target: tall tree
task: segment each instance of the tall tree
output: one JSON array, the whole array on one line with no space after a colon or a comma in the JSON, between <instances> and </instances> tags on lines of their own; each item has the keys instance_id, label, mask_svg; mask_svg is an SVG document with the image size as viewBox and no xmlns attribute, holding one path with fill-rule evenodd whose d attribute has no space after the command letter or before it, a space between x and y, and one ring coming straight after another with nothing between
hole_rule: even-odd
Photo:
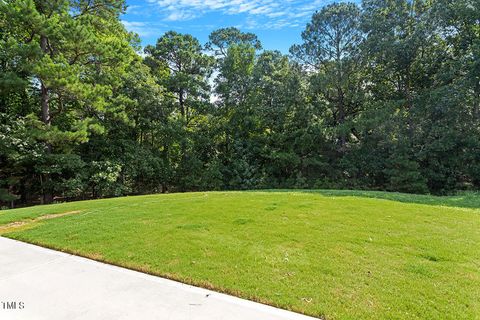
<instances>
[{"instance_id":1,"label":"tall tree","mask_svg":"<svg viewBox=\"0 0 480 320\"><path fill-rule=\"evenodd\" d=\"M383 129L381 139L386 142L389 155L384 157L388 160L383 165L388 188L397 190L415 192L425 192L427 179L421 172L422 168L418 153L423 147L424 142L419 139L419 133L423 130L420 115L429 109L425 94L433 88L433 76L443 59L442 48L434 26L429 19L431 5L431 1L422 1L399 0L391 2L369 0L363 2L364 12L362 19L362 28L368 36L363 44L364 56L368 58L368 75L370 94L368 104L371 111L364 114L370 123L375 118L374 131Z\"/></svg>"},{"instance_id":2,"label":"tall tree","mask_svg":"<svg viewBox=\"0 0 480 320\"><path fill-rule=\"evenodd\" d=\"M207 49L212 51L218 56L226 56L229 47L233 45L238 45L243 44L252 46L256 50L261 50L262 46L260 41L255 34L251 33L245 33L234 27L229 27L227 28L223 28L213 31L209 36L209 40L206 45Z\"/></svg>"},{"instance_id":3,"label":"tall tree","mask_svg":"<svg viewBox=\"0 0 480 320\"><path fill-rule=\"evenodd\" d=\"M50 179L54 176L52 169L58 158L55 154L70 153L73 145L87 141L89 133L99 129L98 115L109 111L112 89L120 75L131 60L134 53L130 44L131 37L125 30L118 18L125 8L123 0L49 0L43 1L23 0L17 1L7 0L0 2L1 19L5 29L7 47L12 57L10 62L25 61L25 65L18 67L13 77L22 78L32 90L38 92L39 100L39 107L29 119L37 139L43 142L45 154L45 165L39 166L36 173L40 179L44 202L51 202L56 183Z\"/></svg>"},{"instance_id":4,"label":"tall tree","mask_svg":"<svg viewBox=\"0 0 480 320\"><path fill-rule=\"evenodd\" d=\"M356 134L351 123L352 117L360 111L362 104L362 81L359 48L363 35L360 29L360 10L354 3L337 3L326 6L320 11L314 14L311 21L302 33L303 44L292 46L290 51L293 56L303 63L312 76L312 92L317 105L328 125L334 128L340 152L345 152L348 136Z\"/></svg>"},{"instance_id":5,"label":"tall tree","mask_svg":"<svg viewBox=\"0 0 480 320\"><path fill-rule=\"evenodd\" d=\"M202 51L202 47L197 39L187 34L180 34L173 31L169 31L158 39L156 46L149 45L145 48L145 52L150 56L147 60L151 67L160 66L166 67L170 70L169 77L165 78L165 84L166 88L176 95L178 110L183 121L188 124L195 109L200 104L209 101L209 86L207 80L211 74L212 70L213 59Z\"/></svg>"},{"instance_id":6,"label":"tall tree","mask_svg":"<svg viewBox=\"0 0 480 320\"><path fill-rule=\"evenodd\" d=\"M201 116L208 108L210 101L210 88L208 80L211 75L214 61L214 58L204 53L202 47L197 39L187 34L180 34L171 30L158 39L156 46L148 46L144 49L147 55L146 63L150 66L154 73L159 69L168 69L168 76L159 79L161 84L165 86L170 93L174 96L176 113L172 114L179 121L177 123L181 131L178 137L180 141L180 154L179 167L177 171L178 181L184 181L180 186L180 190L186 190L186 180L181 177L191 174L188 165L192 158L188 153L188 146L196 128L194 124L197 117Z\"/></svg>"},{"instance_id":7,"label":"tall tree","mask_svg":"<svg viewBox=\"0 0 480 320\"><path fill-rule=\"evenodd\" d=\"M255 112L258 118L263 147L259 158L263 160L262 164L267 176L268 184L277 187L286 187L291 186L306 187L308 178L313 176L311 170L313 166L311 160L319 157L319 150L321 135L311 134L314 123L311 111L306 98L306 81L304 81L304 74L297 64L289 60L288 56L284 55L277 51L264 51L257 59L253 73L253 103L256 107Z\"/></svg>"},{"instance_id":8,"label":"tall tree","mask_svg":"<svg viewBox=\"0 0 480 320\"><path fill-rule=\"evenodd\" d=\"M247 187L252 184L255 169L251 165L251 142L248 138L253 135L256 128L255 121L254 106L251 101L252 93L252 78L256 55L255 50L250 44L234 44L228 48L226 56L222 58L219 68L219 74L215 81L216 87L215 91L217 98L217 113L223 134L223 138L219 147L222 152L222 159L225 169L225 179L227 184L231 187L238 187L243 184Z\"/></svg>"}]
</instances>

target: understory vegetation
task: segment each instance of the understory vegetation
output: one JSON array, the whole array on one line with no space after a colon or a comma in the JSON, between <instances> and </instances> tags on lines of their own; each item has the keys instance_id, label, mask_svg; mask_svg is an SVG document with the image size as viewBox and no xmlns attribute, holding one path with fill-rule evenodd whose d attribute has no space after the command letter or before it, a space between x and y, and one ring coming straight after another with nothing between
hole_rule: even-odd
<instances>
[{"instance_id":1,"label":"understory vegetation","mask_svg":"<svg viewBox=\"0 0 480 320\"><path fill-rule=\"evenodd\" d=\"M480 249L480 204L478 195L468 194L452 197L441 197L362 191L327 190L305 191L253 191L178 193L82 201L0 211L0 235L36 244L235 295L326 319L478 319L480 315Z\"/></svg>"},{"instance_id":2,"label":"understory vegetation","mask_svg":"<svg viewBox=\"0 0 480 320\"><path fill-rule=\"evenodd\" d=\"M472 0L364 0L361 4L339 3L319 8L302 32L302 42L292 47L289 55L264 49L256 35L233 28L222 28L211 33L208 43L203 44L191 35L171 31L159 36L157 44L141 48L138 36L127 32L120 19L125 7L124 0L0 0L0 204L9 207L41 203L159 192L280 188L341 188L439 194L451 194L461 190L478 190L480 186L480 2Z\"/></svg>"}]
</instances>

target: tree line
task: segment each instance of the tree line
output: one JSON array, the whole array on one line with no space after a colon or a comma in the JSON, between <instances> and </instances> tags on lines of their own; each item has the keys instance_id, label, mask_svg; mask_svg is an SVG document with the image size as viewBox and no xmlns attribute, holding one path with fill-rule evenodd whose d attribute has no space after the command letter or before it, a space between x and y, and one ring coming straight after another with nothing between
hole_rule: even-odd
<instances>
[{"instance_id":1,"label":"tree line","mask_svg":"<svg viewBox=\"0 0 480 320\"><path fill-rule=\"evenodd\" d=\"M160 192L278 188L355 188L420 193L446 194L461 190L478 190L480 186L480 2L473 0L364 0L361 5L335 2L316 11L302 33L302 42L291 47L289 54L263 49L257 36L232 27L211 32L208 43L202 45L194 36L170 31L160 36L156 44L141 48L139 37L127 31L119 19L126 8L124 0L0 0L0 202L5 206Z\"/></svg>"}]
</instances>

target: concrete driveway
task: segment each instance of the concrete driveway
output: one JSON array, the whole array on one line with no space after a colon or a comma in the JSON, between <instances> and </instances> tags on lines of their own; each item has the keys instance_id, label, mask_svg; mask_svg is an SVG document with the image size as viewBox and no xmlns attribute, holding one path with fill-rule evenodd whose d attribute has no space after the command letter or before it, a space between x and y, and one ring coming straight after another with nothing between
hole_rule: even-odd
<instances>
[{"instance_id":1,"label":"concrete driveway","mask_svg":"<svg viewBox=\"0 0 480 320\"><path fill-rule=\"evenodd\" d=\"M0 320L19 319L49 320L62 319L70 320L79 319L110 319L115 320L126 319L141 320L156 319L167 320L206 319L210 320L231 319L248 320L293 319L304 320L312 318L245 300L149 275L71 255L0 237Z\"/></svg>"}]
</instances>

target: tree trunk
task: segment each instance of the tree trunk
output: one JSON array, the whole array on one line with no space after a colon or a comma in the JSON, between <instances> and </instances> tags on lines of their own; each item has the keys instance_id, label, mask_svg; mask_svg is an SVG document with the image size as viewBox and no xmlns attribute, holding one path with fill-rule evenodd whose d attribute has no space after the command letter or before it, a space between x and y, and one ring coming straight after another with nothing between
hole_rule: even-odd
<instances>
[{"instance_id":1,"label":"tree trunk","mask_svg":"<svg viewBox=\"0 0 480 320\"><path fill-rule=\"evenodd\" d=\"M408 135L410 144L412 145L413 143L415 129L415 125L412 112L413 112L413 100L410 83L410 67L408 67L406 71L407 72L406 76L405 91L405 95L407 103L407 117Z\"/></svg>"},{"instance_id":2,"label":"tree trunk","mask_svg":"<svg viewBox=\"0 0 480 320\"><path fill-rule=\"evenodd\" d=\"M42 116L42 120L46 125L50 125L51 121L51 118L49 104L50 97L49 96L49 90L46 86L44 81L40 78L41 86L41 98ZM41 36L40 39L40 45L42 50L46 55L47 51L47 39L45 36Z\"/></svg>"},{"instance_id":3,"label":"tree trunk","mask_svg":"<svg viewBox=\"0 0 480 320\"><path fill-rule=\"evenodd\" d=\"M166 172L170 172L170 167L169 150L169 146L166 142L164 145L163 155L164 159L164 163L166 170ZM168 193L168 186L169 174L166 174L168 175L163 177L163 181L161 185L162 191L162 193Z\"/></svg>"},{"instance_id":4,"label":"tree trunk","mask_svg":"<svg viewBox=\"0 0 480 320\"><path fill-rule=\"evenodd\" d=\"M179 93L179 101L182 118L183 134L184 135L181 139L180 147L181 151L181 161L182 167L185 171L187 159L186 149L187 151L187 146L186 141L187 131L188 117L184 99L184 91L182 88ZM186 191L186 188L184 183L182 183L180 189L182 192Z\"/></svg>"},{"instance_id":5,"label":"tree trunk","mask_svg":"<svg viewBox=\"0 0 480 320\"><path fill-rule=\"evenodd\" d=\"M335 37L336 41L336 58L335 56L336 62L337 83L338 113L338 123L340 126L342 131L340 134L340 144L339 151L344 154L346 146L346 136L343 130L344 130L343 126L345 122L346 117L345 102L344 93L342 89L344 73L343 72L343 66L341 52L342 52L341 47L341 35L338 34L341 32L337 32Z\"/></svg>"},{"instance_id":6,"label":"tree trunk","mask_svg":"<svg viewBox=\"0 0 480 320\"><path fill-rule=\"evenodd\" d=\"M480 119L480 82L479 80L476 84L474 91L475 92L474 97L474 108L473 112L475 124L477 124Z\"/></svg>"},{"instance_id":7,"label":"tree trunk","mask_svg":"<svg viewBox=\"0 0 480 320\"><path fill-rule=\"evenodd\" d=\"M43 197L43 204L49 204L53 202L53 193L49 190L48 189L44 192ZM43 181L48 183L50 180L50 175L46 174L45 175L45 181Z\"/></svg>"},{"instance_id":8,"label":"tree trunk","mask_svg":"<svg viewBox=\"0 0 480 320\"><path fill-rule=\"evenodd\" d=\"M162 185L162 193L164 194L168 193L168 186L166 182L163 182Z\"/></svg>"},{"instance_id":9,"label":"tree trunk","mask_svg":"<svg viewBox=\"0 0 480 320\"><path fill-rule=\"evenodd\" d=\"M340 146L339 150L343 153L345 151L346 145L346 136L344 132L344 128L342 126L344 125L346 118L346 114L343 90L339 87L338 89L338 93L339 107L338 105L339 110L338 115L339 113L338 119L338 123L340 126L342 131L340 134Z\"/></svg>"},{"instance_id":10,"label":"tree trunk","mask_svg":"<svg viewBox=\"0 0 480 320\"><path fill-rule=\"evenodd\" d=\"M51 124L51 120L49 104L49 92L45 85L43 81L41 81L41 96L42 116L42 121L48 126Z\"/></svg>"},{"instance_id":11,"label":"tree trunk","mask_svg":"<svg viewBox=\"0 0 480 320\"><path fill-rule=\"evenodd\" d=\"M179 103L182 120L186 121L185 120L185 107L184 96L184 92L182 88L179 92Z\"/></svg>"},{"instance_id":12,"label":"tree trunk","mask_svg":"<svg viewBox=\"0 0 480 320\"><path fill-rule=\"evenodd\" d=\"M42 79L40 79L41 85L41 107L42 119L43 123L47 126L51 126L50 101L49 90ZM51 179L50 175L47 172L46 174L42 174L44 179L42 179L42 184L45 185L46 183L46 188L41 188L43 189L42 204L48 204L53 202L53 194L48 185ZM43 52L47 55L47 38L43 34L40 38L40 45ZM51 153L52 146L47 142L47 153Z\"/></svg>"}]
</instances>

